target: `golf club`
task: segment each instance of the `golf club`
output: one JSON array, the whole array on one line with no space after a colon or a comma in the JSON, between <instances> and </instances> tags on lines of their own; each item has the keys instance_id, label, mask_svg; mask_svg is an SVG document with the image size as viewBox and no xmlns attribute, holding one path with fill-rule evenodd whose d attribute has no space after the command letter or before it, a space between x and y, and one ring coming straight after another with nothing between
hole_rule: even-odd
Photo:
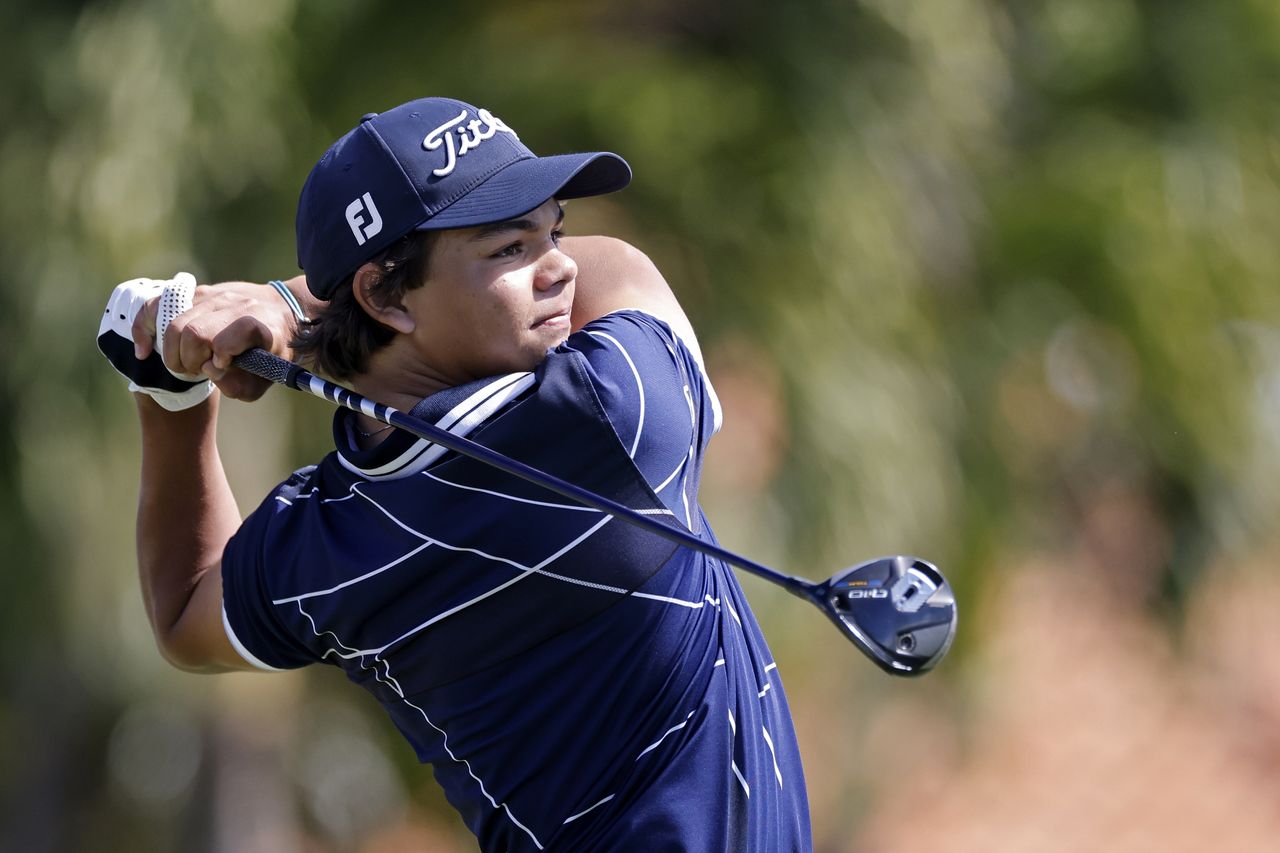
<instances>
[{"instance_id":1,"label":"golf club","mask_svg":"<svg viewBox=\"0 0 1280 853\"><path fill-rule=\"evenodd\" d=\"M908 556L887 556L852 566L819 583L790 576L699 539L688 530L639 513L623 505L507 457L488 448L315 376L300 366L260 349L251 349L232 360L237 368L296 390L305 391L536 484L572 500L638 526L674 542L723 561L779 585L822 610L864 654L884 670L894 675L918 675L934 667L950 648L956 632L957 612L953 592L939 569L924 560Z\"/></svg>"}]
</instances>

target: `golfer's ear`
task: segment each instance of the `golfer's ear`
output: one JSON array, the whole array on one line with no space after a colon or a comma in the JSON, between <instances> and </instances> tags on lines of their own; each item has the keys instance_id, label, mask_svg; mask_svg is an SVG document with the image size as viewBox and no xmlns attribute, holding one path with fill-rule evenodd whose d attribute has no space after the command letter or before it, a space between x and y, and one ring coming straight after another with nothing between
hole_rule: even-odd
<instances>
[{"instance_id":1,"label":"golfer's ear","mask_svg":"<svg viewBox=\"0 0 1280 853\"><path fill-rule=\"evenodd\" d=\"M412 333L417 326L399 300L392 302L385 301L373 290L378 278L378 267L371 262L359 267L352 280L353 295L363 310L376 321L402 334Z\"/></svg>"}]
</instances>

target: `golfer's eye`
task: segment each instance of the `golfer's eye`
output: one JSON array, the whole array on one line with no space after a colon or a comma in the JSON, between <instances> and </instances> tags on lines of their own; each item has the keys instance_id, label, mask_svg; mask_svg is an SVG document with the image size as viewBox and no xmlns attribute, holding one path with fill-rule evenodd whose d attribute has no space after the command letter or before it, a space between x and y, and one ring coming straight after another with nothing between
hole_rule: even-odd
<instances>
[{"instance_id":1,"label":"golfer's eye","mask_svg":"<svg viewBox=\"0 0 1280 853\"><path fill-rule=\"evenodd\" d=\"M519 252L522 244L518 241L504 247L491 255L494 258L508 258L516 256Z\"/></svg>"},{"instance_id":2,"label":"golfer's eye","mask_svg":"<svg viewBox=\"0 0 1280 853\"><path fill-rule=\"evenodd\" d=\"M558 228L554 230L550 234L553 244L558 246L561 239L565 236L565 232L563 228Z\"/></svg>"}]
</instances>

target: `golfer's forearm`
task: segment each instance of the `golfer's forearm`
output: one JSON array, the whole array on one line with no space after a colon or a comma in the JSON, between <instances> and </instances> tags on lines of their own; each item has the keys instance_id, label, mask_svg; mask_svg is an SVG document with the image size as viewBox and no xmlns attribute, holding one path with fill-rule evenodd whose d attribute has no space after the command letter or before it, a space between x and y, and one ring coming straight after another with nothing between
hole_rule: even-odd
<instances>
[{"instance_id":1,"label":"golfer's forearm","mask_svg":"<svg viewBox=\"0 0 1280 853\"><path fill-rule=\"evenodd\" d=\"M193 594L204 572L219 572L223 548L240 523L239 513L222 468L215 441L217 393L203 404L181 412L166 412L145 395L137 395L142 434L142 467L137 530L138 563L144 603L161 651L174 665L196 669L199 663L188 653L202 641L201 631L207 630L207 616L188 613Z\"/></svg>"},{"instance_id":2,"label":"golfer's forearm","mask_svg":"<svg viewBox=\"0 0 1280 853\"><path fill-rule=\"evenodd\" d=\"M578 273L571 316L571 325L575 330L612 311L634 305L635 276L632 268L647 260L640 251L620 240L599 236L564 237L560 246L577 263Z\"/></svg>"},{"instance_id":3,"label":"golfer's forearm","mask_svg":"<svg viewBox=\"0 0 1280 853\"><path fill-rule=\"evenodd\" d=\"M570 326L576 330L591 321L613 311L626 308L639 308L665 320L700 359L695 333L677 299L661 273L645 253L623 241L608 236L565 237L562 242L563 249L579 266Z\"/></svg>"}]
</instances>

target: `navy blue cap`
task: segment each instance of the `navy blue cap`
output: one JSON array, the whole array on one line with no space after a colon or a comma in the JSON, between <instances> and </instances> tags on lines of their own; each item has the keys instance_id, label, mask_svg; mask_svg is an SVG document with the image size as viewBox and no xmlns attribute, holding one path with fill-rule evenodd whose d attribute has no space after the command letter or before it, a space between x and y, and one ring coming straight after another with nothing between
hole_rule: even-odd
<instances>
[{"instance_id":1,"label":"navy blue cap","mask_svg":"<svg viewBox=\"0 0 1280 853\"><path fill-rule=\"evenodd\" d=\"M298 258L312 293L325 300L360 266L410 232L475 226L521 216L553 197L564 199L598 195L622 189L631 181L631 169L619 155L603 152L537 157L519 140L515 132L488 111L450 98L422 98L361 119L359 124L330 147L313 168L301 191L296 223Z\"/></svg>"}]
</instances>

